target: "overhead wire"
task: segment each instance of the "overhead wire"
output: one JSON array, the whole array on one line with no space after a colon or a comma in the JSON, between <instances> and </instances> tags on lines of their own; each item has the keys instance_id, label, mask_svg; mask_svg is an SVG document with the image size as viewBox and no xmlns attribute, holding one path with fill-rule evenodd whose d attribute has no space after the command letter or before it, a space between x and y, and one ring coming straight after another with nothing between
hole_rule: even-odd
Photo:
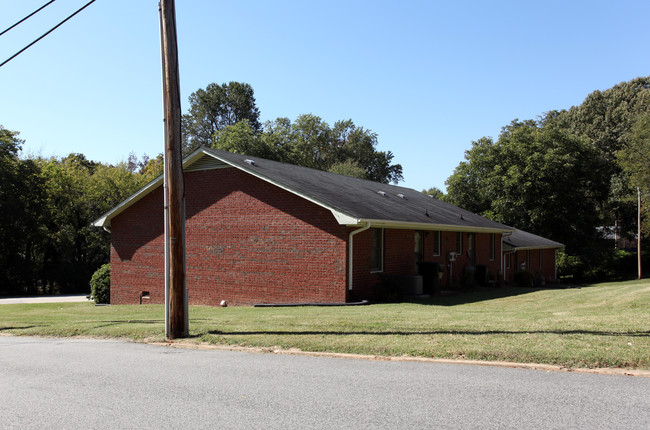
<instances>
[{"instance_id":1,"label":"overhead wire","mask_svg":"<svg viewBox=\"0 0 650 430\"><path fill-rule=\"evenodd\" d=\"M46 7L53 3L56 0L51 0L33 12L17 22L0 33L0 37L1 36L17 26L45 8Z\"/></svg>"},{"instance_id":2,"label":"overhead wire","mask_svg":"<svg viewBox=\"0 0 650 430\"><path fill-rule=\"evenodd\" d=\"M0 64L1 68L3 66L42 39L73 17L91 4L97 0L91 0L73 13L63 20L29 44L16 53ZM18 23L11 27L10 29L17 25L29 17L26 17ZM40 10L46 6L50 4L56 0L52 0L52 1L39 9ZM7 28L3 33L9 30ZM32 15L37 12L36 10Z\"/></svg>"}]
</instances>

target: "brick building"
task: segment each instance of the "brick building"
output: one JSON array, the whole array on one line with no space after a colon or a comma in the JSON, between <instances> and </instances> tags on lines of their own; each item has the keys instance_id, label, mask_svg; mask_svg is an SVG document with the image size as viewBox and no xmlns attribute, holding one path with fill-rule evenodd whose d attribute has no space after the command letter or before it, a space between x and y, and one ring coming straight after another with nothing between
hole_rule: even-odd
<instances>
[{"instance_id":1,"label":"brick building","mask_svg":"<svg viewBox=\"0 0 650 430\"><path fill-rule=\"evenodd\" d=\"M563 244L520 230L516 230L512 233L503 237L503 267L504 279L507 282L513 282L515 273L521 270L528 271L536 278L543 283L552 282L557 280L556 256L556 251L564 247Z\"/></svg>"},{"instance_id":2,"label":"brick building","mask_svg":"<svg viewBox=\"0 0 650 430\"><path fill-rule=\"evenodd\" d=\"M196 151L184 161L186 208L186 280L189 304L217 305L223 300L233 304L274 303L338 303L372 298L374 286L390 277L418 284L418 262L438 262L442 270L442 286L457 285L466 266L483 267L487 276L496 281L504 275L502 235L513 233L513 228L497 223L414 190L243 155L203 148ZM111 232L111 304L164 303L164 263L163 180L161 176L94 222Z\"/></svg>"}]
</instances>

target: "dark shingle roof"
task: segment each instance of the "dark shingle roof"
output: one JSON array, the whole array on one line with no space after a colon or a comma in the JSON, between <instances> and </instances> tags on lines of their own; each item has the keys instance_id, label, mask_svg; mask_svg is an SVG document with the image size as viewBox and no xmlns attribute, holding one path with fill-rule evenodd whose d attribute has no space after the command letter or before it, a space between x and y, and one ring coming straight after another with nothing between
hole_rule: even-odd
<instances>
[{"instance_id":1,"label":"dark shingle roof","mask_svg":"<svg viewBox=\"0 0 650 430\"><path fill-rule=\"evenodd\" d=\"M520 230L515 230L512 234L504 237L503 242L506 248L515 249L520 249L563 248L564 244L550 240L540 236Z\"/></svg>"},{"instance_id":2,"label":"dark shingle roof","mask_svg":"<svg viewBox=\"0 0 650 430\"><path fill-rule=\"evenodd\" d=\"M512 231L514 229L426 195L413 189L354 178L347 176L259 158L212 149L202 148L203 152L242 170L246 171L336 211L358 220L366 221L370 220L388 224L418 224L422 228L428 226L432 228L446 226L450 228L455 227L464 230ZM253 160L252 164L245 160Z\"/></svg>"},{"instance_id":3,"label":"dark shingle roof","mask_svg":"<svg viewBox=\"0 0 650 430\"><path fill-rule=\"evenodd\" d=\"M206 148L200 148L185 159L183 166L185 171L200 170L230 166L242 170L311 201L331 211L341 225L358 225L369 222L376 227L485 232L513 232L514 228L498 223L424 194L413 189L380 183L255 157ZM112 218L116 216L162 184L164 178L160 176L111 210L93 222L96 227L110 227Z\"/></svg>"}]
</instances>

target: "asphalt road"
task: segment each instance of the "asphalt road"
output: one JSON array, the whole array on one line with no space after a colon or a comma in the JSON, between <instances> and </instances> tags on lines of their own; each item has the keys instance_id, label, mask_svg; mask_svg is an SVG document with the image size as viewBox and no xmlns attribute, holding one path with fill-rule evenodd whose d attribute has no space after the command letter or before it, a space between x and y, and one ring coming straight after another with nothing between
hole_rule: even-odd
<instances>
[{"instance_id":1,"label":"asphalt road","mask_svg":"<svg viewBox=\"0 0 650 430\"><path fill-rule=\"evenodd\" d=\"M407 428L464 429L650 429L650 378L429 363L374 361L206 350L181 349L117 341L50 339L0 336L0 427L6 429L54 428L58 429L195 428L246 429L403 429Z\"/></svg>"}]
</instances>

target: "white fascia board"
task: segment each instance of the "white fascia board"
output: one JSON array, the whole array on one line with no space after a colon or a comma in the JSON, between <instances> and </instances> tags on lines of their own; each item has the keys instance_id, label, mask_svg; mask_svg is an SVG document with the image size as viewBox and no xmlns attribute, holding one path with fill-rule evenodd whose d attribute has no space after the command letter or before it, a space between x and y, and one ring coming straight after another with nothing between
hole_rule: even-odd
<instances>
[{"instance_id":1,"label":"white fascia board","mask_svg":"<svg viewBox=\"0 0 650 430\"><path fill-rule=\"evenodd\" d=\"M91 225L97 227L110 227L110 222L112 218L118 215L162 184L164 180L164 175L160 175L128 198L93 222ZM192 164L202 157L204 152L207 155L211 155L202 149L198 149L188 156L183 163L183 167L184 169Z\"/></svg>"},{"instance_id":2,"label":"white fascia board","mask_svg":"<svg viewBox=\"0 0 650 430\"><path fill-rule=\"evenodd\" d=\"M334 209L330 209L333 215L339 224L340 225L355 226L360 224L361 220L359 219L338 211Z\"/></svg>"},{"instance_id":3,"label":"white fascia board","mask_svg":"<svg viewBox=\"0 0 650 430\"><path fill-rule=\"evenodd\" d=\"M122 212L148 194L163 183L163 176L161 175L155 179L108 212L103 215L92 223L93 226L98 227L110 227L110 220Z\"/></svg>"},{"instance_id":4,"label":"white fascia board","mask_svg":"<svg viewBox=\"0 0 650 430\"><path fill-rule=\"evenodd\" d=\"M419 230L442 231L462 232L483 233L506 233L513 232L515 229L505 229L493 228L477 227L453 225L406 222L385 220L380 220L360 219L357 225L360 223L365 223L369 222L373 227L380 228L407 229ZM347 225L351 227L355 225Z\"/></svg>"},{"instance_id":5,"label":"white fascia board","mask_svg":"<svg viewBox=\"0 0 650 430\"><path fill-rule=\"evenodd\" d=\"M565 247L566 246L527 246L515 247L511 245L504 243L504 250L512 251L533 250L557 249L561 249Z\"/></svg>"}]
</instances>

